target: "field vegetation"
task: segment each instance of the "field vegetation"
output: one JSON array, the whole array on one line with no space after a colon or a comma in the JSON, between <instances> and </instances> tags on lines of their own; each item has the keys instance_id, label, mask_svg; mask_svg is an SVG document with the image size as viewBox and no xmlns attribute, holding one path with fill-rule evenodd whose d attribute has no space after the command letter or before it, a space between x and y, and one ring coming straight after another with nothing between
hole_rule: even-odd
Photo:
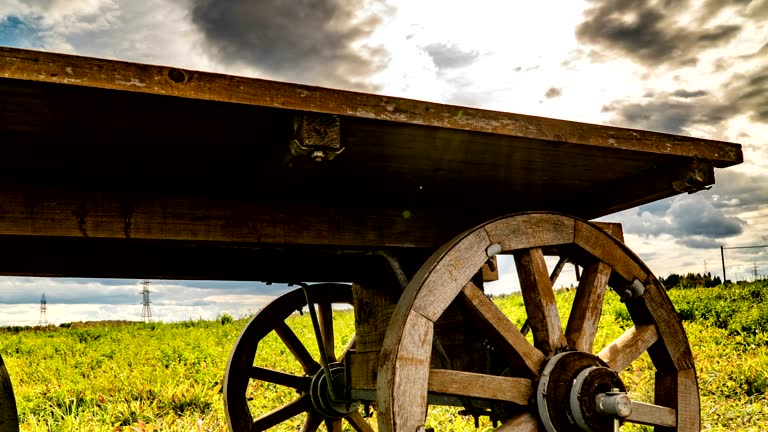
<instances>
[{"instance_id":1,"label":"field vegetation","mask_svg":"<svg viewBox=\"0 0 768 432\"><path fill-rule=\"evenodd\" d=\"M224 315L213 321L192 320L178 323L138 323L127 325L74 325L33 329L6 328L0 336L0 351L12 378L23 431L227 431L221 391L224 371L229 354L247 320ZM702 403L702 429L712 431L765 431L768 422L768 282L757 282L705 288L672 288L669 293L683 321L695 355ZM615 295L608 295L595 348L599 349L612 341L632 324L626 311ZM653 377L649 359L646 355L621 374L635 398L651 401ZM435 407L428 417L429 424L437 431L474 431L474 421L453 408ZM255 409L268 410L296 396L272 384L254 388L254 404L265 404ZM290 354L275 338L267 337L260 346L260 353L276 367L297 368ZM494 300L521 327L525 309L519 295L510 295ZM352 311L337 311L334 316L338 346L354 331ZM311 326L306 315L289 319L291 326L312 353L317 353L311 338ZM563 322L567 320L568 306L573 298L574 291L563 290L557 294ZM485 419L478 430L494 430ZM298 430L294 424L286 423L281 430ZM622 430L636 431L645 429L632 425Z\"/></svg>"}]
</instances>

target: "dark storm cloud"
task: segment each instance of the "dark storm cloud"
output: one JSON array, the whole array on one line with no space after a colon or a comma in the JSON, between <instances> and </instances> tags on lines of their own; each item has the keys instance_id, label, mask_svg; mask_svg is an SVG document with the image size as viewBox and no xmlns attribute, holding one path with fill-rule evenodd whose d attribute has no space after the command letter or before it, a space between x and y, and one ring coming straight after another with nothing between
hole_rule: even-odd
<instances>
[{"instance_id":1,"label":"dark storm cloud","mask_svg":"<svg viewBox=\"0 0 768 432\"><path fill-rule=\"evenodd\" d=\"M756 211L764 207L768 206L768 174L747 174L731 170L718 170L716 173L716 184L711 190L700 192L701 194L712 198L713 205L717 208L727 210L737 210L740 212L747 212Z\"/></svg>"},{"instance_id":2,"label":"dark storm cloud","mask_svg":"<svg viewBox=\"0 0 768 432\"><path fill-rule=\"evenodd\" d=\"M623 126L673 133L683 133L687 127L695 125L717 126L732 118L742 115L747 115L751 121L768 123L768 67L764 65L750 71L732 74L726 85L716 94L700 90L692 91L681 89L669 93L665 92L650 93L644 99L629 101L615 101L604 106L602 111L614 113L612 123Z\"/></svg>"},{"instance_id":3,"label":"dark storm cloud","mask_svg":"<svg viewBox=\"0 0 768 432\"><path fill-rule=\"evenodd\" d=\"M363 0L298 0L294 1L274 0L249 1L245 0L228 1L222 0L192 0L192 19L205 36L211 54L223 62L231 64L247 64L258 68L270 74L270 78L348 88L373 89L365 83L365 79L384 65L386 54L382 49L373 47L363 48L352 46L370 35L381 22L381 17L373 13L360 17L364 7Z\"/></svg>"},{"instance_id":4,"label":"dark storm cloud","mask_svg":"<svg viewBox=\"0 0 768 432\"><path fill-rule=\"evenodd\" d=\"M739 218L727 215L725 209L716 205L712 195L701 193L690 195L682 195L662 200L649 206L643 206L625 211L609 216L606 220L622 222L625 233L634 234L646 237L651 237L667 234L673 236L679 244L695 248L707 248L714 244L720 244L722 239L736 236L742 233L745 222Z\"/></svg>"},{"instance_id":5,"label":"dark storm cloud","mask_svg":"<svg viewBox=\"0 0 768 432\"><path fill-rule=\"evenodd\" d=\"M559 88L554 87L550 87L545 93L545 97L549 99L554 98L560 97L562 94L562 90Z\"/></svg>"},{"instance_id":6,"label":"dark storm cloud","mask_svg":"<svg viewBox=\"0 0 768 432\"><path fill-rule=\"evenodd\" d=\"M689 25L683 17L696 8L687 0L591 0L592 6L586 13L586 19L576 29L577 38L583 43L595 47L597 55L608 53L612 53L631 58L640 63L650 66L666 64L677 66L694 65L697 60L697 54L708 49L721 46L731 40L742 28L737 25L709 25L708 21L722 9L734 5L728 2L708 2L709 9L699 11L698 25Z\"/></svg>"},{"instance_id":7,"label":"dark storm cloud","mask_svg":"<svg viewBox=\"0 0 768 432\"><path fill-rule=\"evenodd\" d=\"M451 69L464 67L473 63L478 58L479 53L475 51L465 51L454 45L441 43L429 44L424 48L427 53L432 59L435 65L441 69Z\"/></svg>"},{"instance_id":8,"label":"dark storm cloud","mask_svg":"<svg viewBox=\"0 0 768 432\"><path fill-rule=\"evenodd\" d=\"M729 116L734 114L734 109L716 101L706 102L699 102L698 100L694 103L684 100L674 99L671 94L656 95L651 99L647 99L636 101L617 101L604 106L602 111L613 113L615 123L621 125L638 129L643 129L678 134L682 133L686 127L695 124L718 124L726 120Z\"/></svg>"},{"instance_id":9,"label":"dark storm cloud","mask_svg":"<svg viewBox=\"0 0 768 432\"><path fill-rule=\"evenodd\" d=\"M703 90L691 91L681 89L674 91L671 95L675 97L687 99L690 98L695 98L705 96L709 93Z\"/></svg>"},{"instance_id":10,"label":"dark storm cloud","mask_svg":"<svg viewBox=\"0 0 768 432\"><path fill-rule=\"evenodd\" d=\"M678 243L682 245L690 248L699 249L713 249L718 248L722 245L721 241L716 240L703 237L690 237L686 238L678 239Z\"/></svg>"}]
</instances>

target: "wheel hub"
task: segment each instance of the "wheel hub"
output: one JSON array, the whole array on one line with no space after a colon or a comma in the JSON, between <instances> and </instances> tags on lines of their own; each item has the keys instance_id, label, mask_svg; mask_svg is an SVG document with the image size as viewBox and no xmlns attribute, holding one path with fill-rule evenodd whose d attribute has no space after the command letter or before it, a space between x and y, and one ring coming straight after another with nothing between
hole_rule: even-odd
<instances>
[{"instance_id":1,"label":"wheel hub","mask_svg":"<svg viewBox=\"0 0 768 432\"><path fill-rule=\"evenodd\" d=\"M547 432L560 432L578 430L592 432L613 430L617 418L628 416L627 403L631 409L631 403L624 393L626 388L616 372L612 370L599 357L583 352L574 351L557 354L549 360L543 372L536 392L537 408L542 422Z\"/></svg>"},{"instance_id":2,"label":"wheel hub","mask_svg":"<svg viewBox=\"0 0 768 432\"><path fill-rule=\"evenodd\" d=\"M330 397L329 383L323 370L321 368L312 378L310 389L310 396L314 409L324 416L330 418L341 418L349 415L356 411L359 407L359 402L337 401ZM344 382L344 365L341 363L330 363L330 368L334 389L339 389L343 388ZM336 394L341 394L337 390Z\"/></svg>"}]
</instances>

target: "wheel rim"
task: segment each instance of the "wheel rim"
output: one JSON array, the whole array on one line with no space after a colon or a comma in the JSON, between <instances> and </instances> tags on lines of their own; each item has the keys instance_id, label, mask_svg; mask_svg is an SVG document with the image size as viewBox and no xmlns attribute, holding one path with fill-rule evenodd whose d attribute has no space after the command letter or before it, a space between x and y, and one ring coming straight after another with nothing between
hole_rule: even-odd
<instances>
[{"instance_id":1,"label":"wheel rim","mask_svg":"<svg viewBox=\"0 0 768 432\"><path fill-rule=\"evenodd\" d=\"M328 387L319 360L313 356L286 322L291 315L307 305L306 297L300 288L279 297L259 311L244 328L229 358L224 381L224 402L229 428L233 431L258 431L267 430L306 412L306 417L300 429L307 432L318 430L323 423L328 431L341 431L343 421L349 423L354 430L366 432L373 430L357 410L338 407L330 401L324 391ZM338 372L344 365L335 361L342 360L346 352L354 343L354 336L340 354L334 351L335 337L332 304L352 304L351 285L327 283L308 286L308 292L313 303L317 305L323 342L333 371ZM259 366L258 344L273 331L300 364L303 374L289 373ZM290 402L260 415L254 415L248 403L247 396L248 387L259 382L268 383L296 390L297 397Z\"/></svg>"},{"instance_id":2,"label":"wheel rim","mask_svg":"<svg viewBox=\"0 0 768 432\"><path fill-rule=\"evenodd\" d=\"M591 223L564 215L549 213L525 213L500 218L460 235L439 250L424 264L400 298L385 336L377 384L379 427L380 431L415 430L423 425L428 392L454 391L437 381L451 381L458 395L505 401L514 410L503 422L500 430L509 431L537 430L542 424L547 431L584 430L571 419L570 388L561 399L542 402L540 383L547 367L559 353L576 352L591 358L563 379L573 382L583 370L592 367L599 369L590 379L600 381L589 389L602 389L614 379L609 371L621 372L644 353L649 353L656 372L654 403L640 404L627 421L658 426L656 430L699 431L699 399L692 354L683 328L665 291L641 260L618 240ZM430 369L431 345L435 323L453 301L463 304L511 365L512 377ZM484 294L472 280L491 253L513 254L534 342L530 343L521 332ZM544 256L556 253L582 265L584 269L567 326L563 330ZM592 351L609 279L613 288L626 295L625 302L634 326L595 355ZM565 418L546 419L543 411L564 413ZM508 394L503 395L479 387L504 388ZM559 407L552 410L539 406L548 403Z\"/></svg>"}]
</instances>

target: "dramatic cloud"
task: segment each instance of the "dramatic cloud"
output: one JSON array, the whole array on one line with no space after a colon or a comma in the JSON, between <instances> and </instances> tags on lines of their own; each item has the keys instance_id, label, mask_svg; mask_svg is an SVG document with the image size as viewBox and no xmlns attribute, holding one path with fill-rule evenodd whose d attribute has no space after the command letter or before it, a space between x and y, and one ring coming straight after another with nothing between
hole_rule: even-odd
<instances>
[{"instance_id":1,"label":"dramatic cloud","mask_svg":"<svg viewBox=\"0 0 768 432\"><path fill-rule=\"evenodd\" d=\"M749 71L733 73L727 84L716 92L712 91L679 89L671 92L651 92L641 99L615 101L604 106L603 111L614 115L612 122L619 125L678 134L687 132L688 128L698 126L720 128L729 120L742 115L755 122L768 123L768 66L762 66Z\"/></svg>"},{"instance_id":2,"label":"dramatic cloud","mask_svg":"<svg viewBox=\"0 0 768 432\"><path fill-rule=\"evenodd\" d=\"M701 10L695 20L688 16L695 10L696 5L684 0L667 1L663 0L591 0L592 6L586 13L586 20L576 28L576 35L582 43L595 46L598 51L604 51L631 58L640 63L651 66L667 64L678 66L689 66L697 64L697 55L706 50L721 46L731 40L741 29L740 25L710 24L710 20L716 17L722 9L731 6L728 2L709 1L706 8Z\"/></svg>"},{"instance_id":3,"label":"dramatic cloud","mask_svg":"<svg viewBox=\"0 0 768 432\"><path fill-rule=\"evenodd\" d=\"M290 2L279 0L247 1L193 0L191 12L192 19L205 36L211 54L222 62L232 64L246 64L267 72L271 77L285 80L350 88L372 89L366 83L366 79L385 65L387 52L377 47L366 46L363 42L381 22L382 14L387 13L387 8L378 5L378 12L367 12L371 6L364 0L345 1L337 0L299 0Z\"/></svg>"},{"instance_id":4,"label":"dramatic cloud","mask_svg":"<svg viewBox=\"0 0 768 432\"><path fill-rule=\"evenodd\" d=\"M700 194L682 195L658 202L650 206L642 206L636 209L632 209L612 215L607 219L622 222L625 233L649 237L667 234L675 237L678 244L693 248L708 248L722 239L737 236L743 232L745 222L738 217L726 215L723 210L715 205L711 196Z\"/></svg>"},{"instance_id":5,"label":"dramatic cloud","mask_svg":"<svg viewBox=\"0 0 768 432\"><path fill-rule=\"evenodd\" d=\"M142 1L80 0L56 1L52 0L24 1L0 2L0 44L19 47L123 60L176 66L195 69L212 70L217 68L202 53L199 48L202 38L197 29L190 21L186 3L179 0Z\"/></svg>"},{"instance_id":6,"label":"dramatic cloud","mask_svg":"<svg viewBox=\"0 0 768 432\"><path fill-rule=\"evenodd\" d=\"M436 43L425 46L425 50L432 59L435 65L440 69L449 69L460 68L472 64L478 58L479 53L475 51L465 51L454 45L442 43Z\"/></svg>"}]
</instances>

